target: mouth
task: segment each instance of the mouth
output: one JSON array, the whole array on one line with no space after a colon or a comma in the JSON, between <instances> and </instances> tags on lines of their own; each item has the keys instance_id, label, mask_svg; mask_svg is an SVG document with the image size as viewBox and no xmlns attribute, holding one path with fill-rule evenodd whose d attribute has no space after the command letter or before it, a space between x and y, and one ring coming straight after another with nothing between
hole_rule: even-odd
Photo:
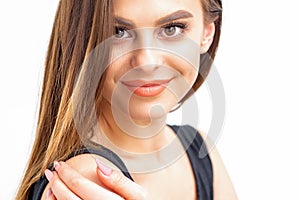
<instances>
[{"instance_id":1,"label":"mouth","mask_svg":"<svg viewBox=\"0 0 300 200\"><path fill-rule=\"evenodd\" d=\"M122 81L121 83L125 86L136 95L143 97L154 97L160 94L165 90L167 85L172 79L166 79L164 80L156 80L148 81L140 80L136 80Z\"/></svg>"}]
</instances>

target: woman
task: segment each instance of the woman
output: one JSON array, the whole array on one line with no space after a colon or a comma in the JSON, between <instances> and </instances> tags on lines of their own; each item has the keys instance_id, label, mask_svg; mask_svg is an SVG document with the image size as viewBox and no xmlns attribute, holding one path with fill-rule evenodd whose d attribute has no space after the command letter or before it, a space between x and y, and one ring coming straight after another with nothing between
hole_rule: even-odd
<instances>
[{"instance_id":1,"label":"woman","mask_svg":"<svg viewBox=\"0 0 300 200\"><path fill-rule=\"evenodd\" d=\"M167 114L180 105L198 89L208 74L219 42L222 14L221 0L158 1L122 0L61 0L55 19L47 56L36 138L26 172L17 195L17 199L173 199L237 199L232 186L216 150L212 150L209 154L200 159L198 154L203 143L203 137L195 129L188 126L167 126L165 120ZM172 149L167 154L163 149Z\"/></svg>"}]
</instances>

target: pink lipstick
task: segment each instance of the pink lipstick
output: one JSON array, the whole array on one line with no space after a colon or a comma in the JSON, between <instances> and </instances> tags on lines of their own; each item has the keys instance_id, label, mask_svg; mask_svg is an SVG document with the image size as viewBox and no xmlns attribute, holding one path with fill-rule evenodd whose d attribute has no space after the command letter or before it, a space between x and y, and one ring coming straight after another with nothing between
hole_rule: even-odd
<instances>
[{"instance_id":1,"label":"pink lipstick","mask_svg":"<svg viewBox=\"0 0 300 200\"><path fill-rule=\"evenodd\" d=\"M122 82L129 90L133 91L133 93L139 96L146 97L153 97L158 95L164 91L166 87L166 83L167 85L169 83L171 79L167 79L169 80L156 80L150 81L138 80L122 81Z\"/></svg>"}]
</instances>

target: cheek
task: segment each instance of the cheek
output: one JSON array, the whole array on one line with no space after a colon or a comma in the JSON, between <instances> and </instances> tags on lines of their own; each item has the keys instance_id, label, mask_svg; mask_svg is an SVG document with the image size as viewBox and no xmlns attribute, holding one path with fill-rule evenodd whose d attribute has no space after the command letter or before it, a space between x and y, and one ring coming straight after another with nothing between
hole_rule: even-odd
<instances>
[{"instance_id":1,"label":"cheek","mask_svg":"<svg viewBox=\"0 0 300 200\"><path fill-rule=\"evenodd\" d=\"M189 85L193 85L193 84L196 79L198 75L200 63L200 59L201 49L199 43L195 42L195 40L199 40L200 36L197 33L199 32L195 33L194 37L189 36L189 37L183 39L183 40L176 43L177 44L173 43L173 46L169 47L168 47L172 54L164 57L165 58L165 62L169 66L176 70L189 84Z\"/></svg>"},{"instance_id":2,"label":"cheek","mask_svg":"<svg viewBox=\"0 0 300 200\"><path fill-rule=\"evenodd\" d=\"M115 83L117 83L120 79L129 69L128 70L129 66L128 59L124 57L122 57L112 62L112 64L108 67L107 72L107 76L108 80L113 81Z\"/></svg>"},{"instance_id":3,"label":"cheek","mask_svg":"<svg viewBox=\"0 0 300 200\"><path fill-rule=\"evenodd\" d=\"M118 69L118 63L113 63L112 65L107 68L106 73L106 77L104 82L103 91L103 96L106 100L110 102L113 91L114 90L119 79L122 75L121 71L119 70Z\"/></svg>"},{"instance_id":4,"label":"cheek","mask_svg":"<svg viewBox=\"0 0 300 200\"><path fill-rule=\"evenodd\" d=\"M113 86L112 82L109 80L111 80L110 77L106 76L106 79L105 79L102 92L103 98L110 102L111 96L112 96Z\"/></svg>"},{"instance_id":5,"label":"cheek","mask_svg":"<svg viewBox=\"0 0 300 200\"><path fill-rule=\"evenodd\" d=\"M169 66L170 66L175 70L178 72L178 76L181 76L181 78L184 78L187 83L191 86L193 85L198 75L199 68L199 64L196 65L195 63L198 63L198 58L197 61L193 64L183 59L174 56L169 59Z\"/></svg>"}]
</instances>

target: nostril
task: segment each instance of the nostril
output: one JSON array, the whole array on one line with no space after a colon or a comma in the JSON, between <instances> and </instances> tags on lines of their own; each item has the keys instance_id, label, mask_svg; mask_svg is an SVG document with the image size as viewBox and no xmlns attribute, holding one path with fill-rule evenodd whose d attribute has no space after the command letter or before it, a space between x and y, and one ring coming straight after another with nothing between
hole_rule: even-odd
<instances>
[{"instance_id":1,"label":"nostril","mask_svg":"<svg viewBox=\"0 0 300 200\"><path fill-rule=\"evenodd\" d=\"M156 64L147 64L143 65L135 66L135 67L134 69L141 72L146 73L151 73L155 71L159 68L160 65Z\"/></svg>"},{"instance_id":2,"label":"nostril","mask_svg":"<svg viewBox=\"0 0 300 200\"><path fill-rule=\"evenodd\" d=\"M131 63L130 61L132 67L140 67L145 69L146 70L152 69L152 70L156 68L160 65L162 65L162 59L158 52L153 51L155 50L145 49L141 49L137 51L136 51L132 54L131 61Z\"/></svg>"}]
</instances>

